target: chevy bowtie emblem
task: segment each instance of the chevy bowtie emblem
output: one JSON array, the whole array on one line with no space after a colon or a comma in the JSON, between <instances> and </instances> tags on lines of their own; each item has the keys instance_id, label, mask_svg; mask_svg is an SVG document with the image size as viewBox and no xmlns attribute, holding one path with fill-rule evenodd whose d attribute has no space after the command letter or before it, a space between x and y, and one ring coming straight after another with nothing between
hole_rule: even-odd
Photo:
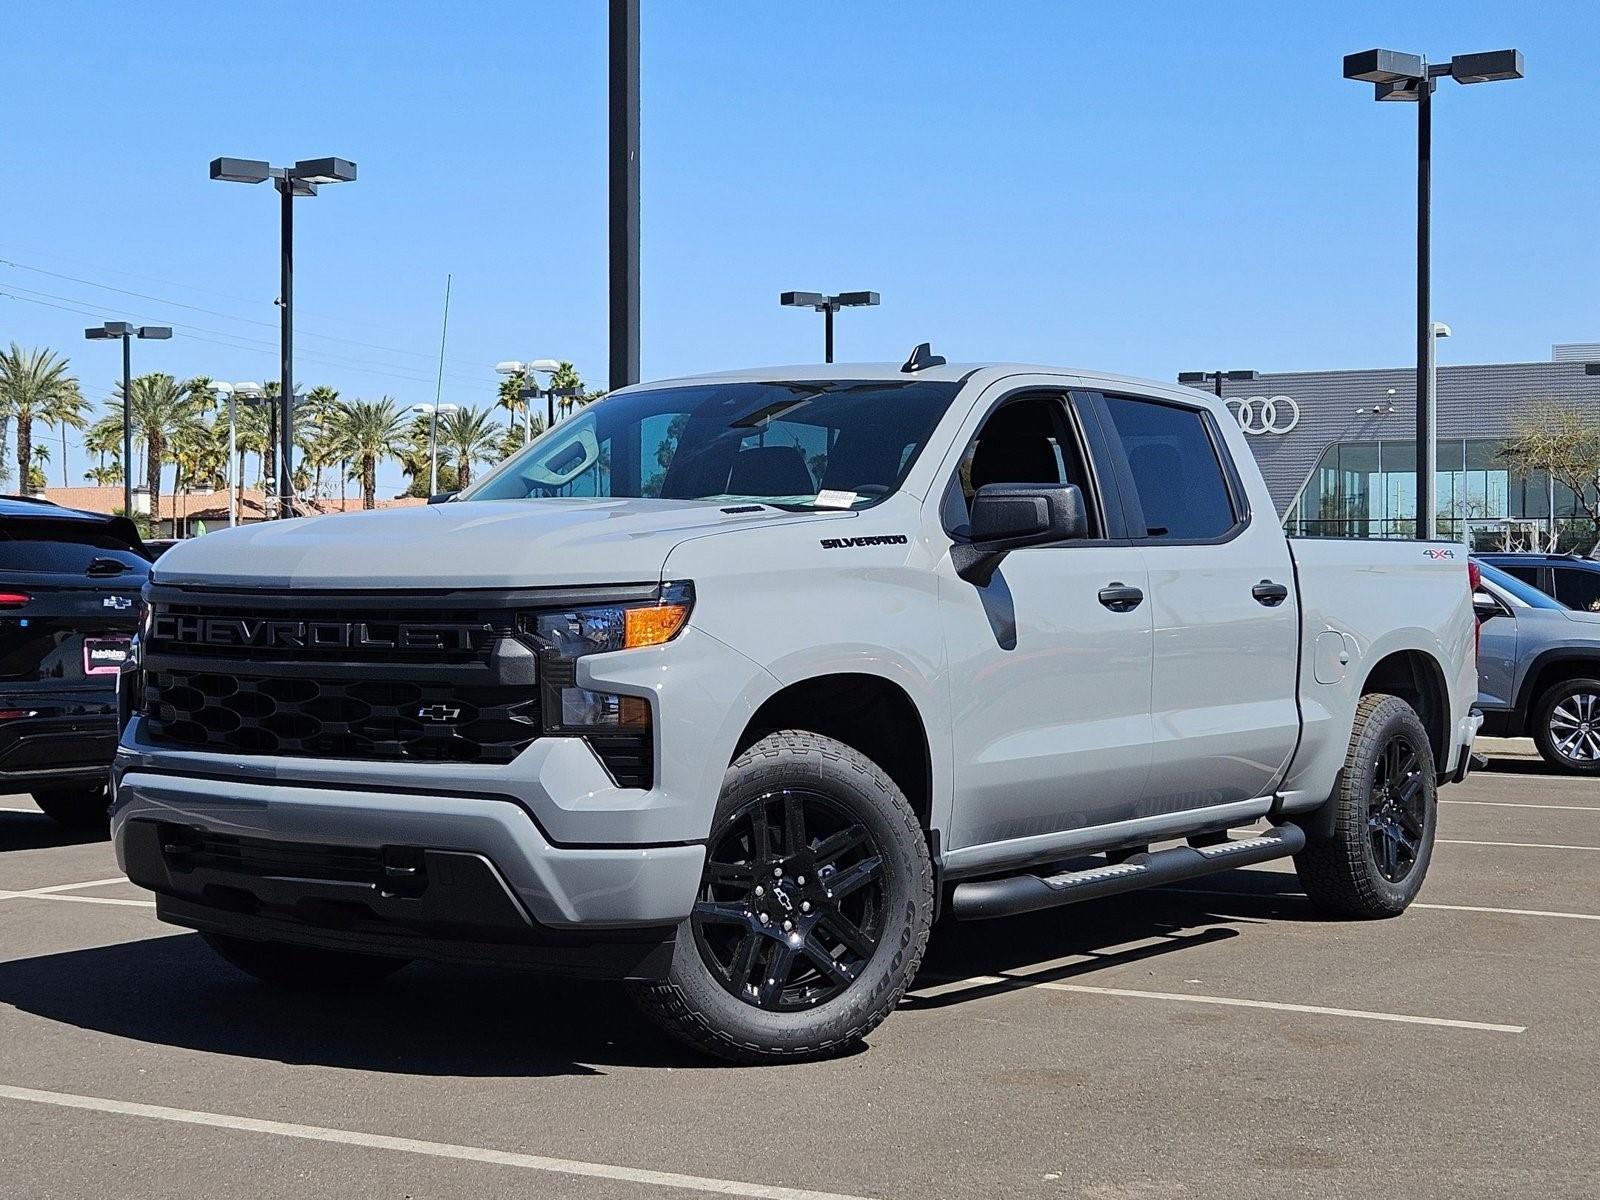
<instances>
[{"instance_id":1,"label":"chevy bowtie emblem","mask_svg":"<svg viewBox=\"0 0 1600 1200\"><path fill-rule=\"evenodd\" d=\"M442 723L456 720L460 715L460 708L450 707L441 703L418 709L417 715L420 720Z\"/></svg>"},{"instance_id":2,"label":"chevy bowtie emblem","mask_svg":"<svg viewBox=\"0 0 1600 1200\"><path fill-rule=\"evenodd\" d=\"M131 608L133 603L132 599L127 597L107 596L102 599L102 607L122 611Z\"/></svg>"}]
</instances>

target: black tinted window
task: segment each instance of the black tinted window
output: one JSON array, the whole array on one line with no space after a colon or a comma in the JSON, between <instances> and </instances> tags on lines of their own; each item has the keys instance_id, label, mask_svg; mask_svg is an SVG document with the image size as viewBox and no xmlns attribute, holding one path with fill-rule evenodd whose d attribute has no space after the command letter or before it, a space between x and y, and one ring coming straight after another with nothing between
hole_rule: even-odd
<instances>
[{"instance_id":1,"label":"black tinted window","mask_svg":"<svg viewBox=\"0 0 1600 1200\"><path fill-rule=\"evenodd\" d=\"M1128 460L1150 538L1170 540L1196 540L1220 537L1238 520L1227 481L1202 413L1189 408L1108 395L1105 401Z\"/></svg>"},{"instance_id":2,"label":"black tinted window","mask_svg":"<svg viewBox=\"0 0 1600 1200\"><path fill-rule=\"evenodd\" d=\"M1536 587L1539 585L1538 568L1530 566L1520 566L1499 564L1499 569L1519 580Z\"/></svg>"},{"instance_id":3,"label":"black tinted window","mask_svg":"<svg viewBox=\"0 0 1600 1200\"><path fill-rule=\"evenodd\" d=\"M105 524L85 520L11 517L0 519L0 571L84 575L97 558L108 563L96 569L109 575L119 574L109 563L117 563L131 571L144 572L149 564L134 546Z\"/></svg>"},{"instance_id":4,"label":"black tinted window","mask_svg":"<svg viewBox=\"0 0 1600 1200\"><path fill-rule=\"evenodd\" d=\"M1556 598L1570 609L1585 611L1600 611L1600 571L1592 571L1574 567L1558 567L1554 569Z\"/></svg>"},{"instance_id":5,"label":"black tinted window","mask_svg":"<svg viewBox=\"0 0 1600 1200\"><path fill-rule=\"evenodd\" d=\"M965 507L946 514L947 525L953 531L963 528L977 489L989 484L1014 483L1070 484L1081 488L1090 520L1090 537L1100 537L1085 460L1061 398L1046 394L1011 400L988 416L967 447L956 478Z\"/></svg>"}]
</instances>

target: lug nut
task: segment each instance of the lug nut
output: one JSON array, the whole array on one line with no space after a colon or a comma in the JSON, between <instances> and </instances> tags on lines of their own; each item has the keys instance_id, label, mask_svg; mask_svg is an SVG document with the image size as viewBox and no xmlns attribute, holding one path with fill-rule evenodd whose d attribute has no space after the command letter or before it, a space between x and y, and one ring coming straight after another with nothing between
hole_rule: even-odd
<instances>
[{"instance_id":1,"label":"lug nut","mask_svg":"<svg viewBox=\"0 0 1600 1200\"><path fill-rule=\"evenodd\" d=\"M774 876L782 878L783 872L781 867L774 867Z\"/></svg>"},{"instance_id":2,"label":"lug nut","mask_svg":"<svg viewBox=\"0 0 1600 1200\"><path fill-rule=\"evenodd\" d=\"M791 920L785 920L783 923L783 927L785 931L789 931L793 929L793 924Z\"/></svg>"},{"instance_id":3,"label":"lug nut","mask_svg":"<svg viewBox=\"0 0 1600 1200\"><path fill-rule=\"evenodd\" d=\"M757 885L754 890L755 896L760 897L764 895L764 889L761 885Z\"/></svg>"},{"instance_id":4,"label":"lug nut","mask_svg":"<svg viewBox=\"0 0 1600 1200\"><path fill-rule=\"evenodd\" d=\"M765 926L770 923L770 918L766 913L762 913L759 917L760 923Z\"/></svg>"},{"instance_id":5,"label":"lug nut","mask_svg":"<svg viewBox=\"0 0 1600 1200\"><path fill-rule=\"evenodd\" d=\"M798 885L803 886L806 884L806 877L802 875L798 877L797 882Z\"/></svg>"},{"instance_id":6,"label":"lug nut","mask_svg":"<svg viewBox=\"0 0 1600 1200\"><path fill-rule=\"evenodd\" d=\"M803 913L811 911L811 904L807 901L803 901L801 905L801 910Z\"/></svg>"}]
</instances>

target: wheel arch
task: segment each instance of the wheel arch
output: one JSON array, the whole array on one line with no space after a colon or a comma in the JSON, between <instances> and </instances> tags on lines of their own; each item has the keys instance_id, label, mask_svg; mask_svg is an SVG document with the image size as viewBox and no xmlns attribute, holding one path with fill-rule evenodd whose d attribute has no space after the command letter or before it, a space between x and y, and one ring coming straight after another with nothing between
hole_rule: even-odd
<instances>
[{"instance_id":1,"label":"wheel arch","mask_svg":"<svg viewBox=\"0 0 1600 1200\"><path fill-rule=\"evenodd\" d=\"M1526 730L1534 707L1545 691L1560 681L1589 674L1600 677L1600 648L1574 647L1556 647L1540 652L1525 668L1513 710L1515 726L1519 731Z\"/></svg>"},{"instance_id":2,"label":"wheel arch","mask_svg":"<svg viewBox=\"0 0 1600 1200\"><path fill-rule=\"evenodd\" d=\"M1403 699L1416 711L1427 732L1437 771L1442 774L1450 769L1451 735L1450 697L1445 675L1437 659L1426 651L1414 648L1394 651L1375 662L1363 682L1360 694L1387 693Z\"/></svg>"},{"instance_id":3,"label":"wheel arch","mask_svg":"<svg viewBox=\"0 0 1600 1200\"><path fill-rule=\"evenodd\" d=\"M762 702L746 724L735 745L730 761L767 734L781 729L801 729L837 740L852 747L876 763L899 787L926 830L932 827L933 799L933 764L927 722L911 696L900 684L885 676L861 671L841 671L807 677L786 683Z\"/></svg>"}]
</instances>

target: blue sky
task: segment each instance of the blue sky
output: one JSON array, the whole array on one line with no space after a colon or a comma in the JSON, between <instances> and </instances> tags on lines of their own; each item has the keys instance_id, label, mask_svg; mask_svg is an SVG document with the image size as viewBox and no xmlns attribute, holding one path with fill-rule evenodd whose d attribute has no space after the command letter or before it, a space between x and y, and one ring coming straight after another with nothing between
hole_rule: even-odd
<instances>
[{"instance_id":1,"label":"blue sky","mask_svg":"<svg viewBox=\"0 0 1600 1200\"><path fill-rule=\"evenodd\" d=\"M1518 45L1527 57L1525 81L1441 89L1435 111L1435 307L1456 333L1440 350L1444 363L1546 359L1552 341L1600 339L1596 42L1600 13L1590 4L972 3L646 3L643 25L644 377L820 358L820 317L776 306L781 289L878 289L883 306L840 316L840 360L897 359L921 339L952 358L1059 362L1157 377L1219 365L1277 370L1398 365L1411 360L1415 112L1340 78L1341 55L1380 44L1435 56ZM361 178L297 205L297 336L300 382L410 402L432 399L445 274L454 278L443 396L457 404L493 403L496 359L563 356L595 382L606 376L604 3L164 4L115 12L103 4L16 0L0 48L0 338L68 352L91 398L105 397L119 368L113 346L82 341L87 314L177 325L173 341L138 345L136 369L252 380L275 375L276 198L270 190L209 182L205 164L219 154L287 161L332 154L357 160Z\"/></svg>"}]
</instances>

